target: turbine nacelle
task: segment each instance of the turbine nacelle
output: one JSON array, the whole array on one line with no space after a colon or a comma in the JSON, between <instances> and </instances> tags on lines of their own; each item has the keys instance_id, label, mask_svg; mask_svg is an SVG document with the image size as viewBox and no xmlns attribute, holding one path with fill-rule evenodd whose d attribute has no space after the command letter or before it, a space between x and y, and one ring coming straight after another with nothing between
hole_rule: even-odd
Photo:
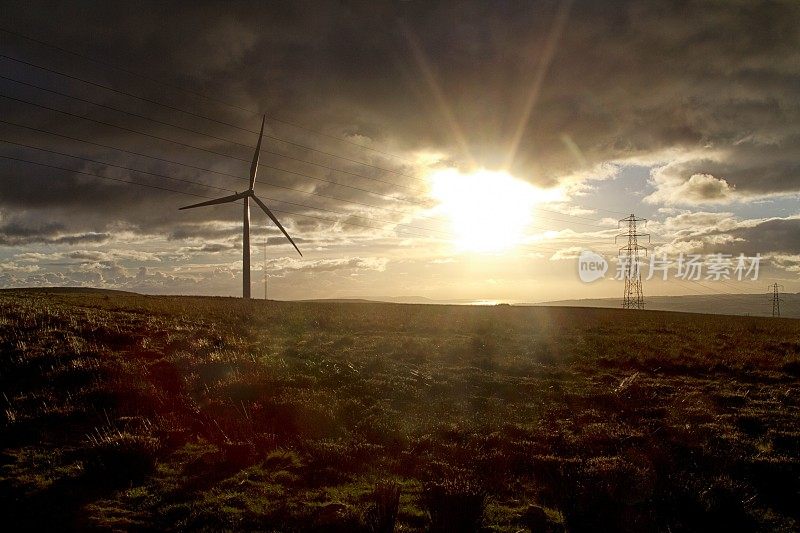
<instances>
[{"instance_id":1,"label":"turbine nacelle","mask_svg":"<svg viewBox=\"0 0 800 533\"><path fill-rule=\"evenodd\" d=\"M242 192L212 200L190 205L179 208L181 210L228 203L247 198L252 198L275 224L294 247L301 257L302 253L293 240L282 225L268 207L257 197L251 188Z\"/></svg>"}]
</instances>

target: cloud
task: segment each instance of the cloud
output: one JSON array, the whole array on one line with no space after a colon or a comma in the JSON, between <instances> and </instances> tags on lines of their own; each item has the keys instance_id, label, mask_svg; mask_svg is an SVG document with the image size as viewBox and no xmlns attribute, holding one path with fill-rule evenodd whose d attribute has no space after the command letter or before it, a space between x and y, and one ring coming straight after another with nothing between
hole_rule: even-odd
<instances>
[{"instance_id":1,"label":"cloud","mask_svg":"<svg viewBox=\"0 0 800 533\"><path fill-rule=\"evenodd\" d=\"M657 253L721 253L754 255L759 252L762 256L789 256L800 253L800 217L794 216L785 218L751 219L740 220L728 213L700 213L682 214L666 219L658 229L665 234L671 235L670 242L658 245Z\"/></svg>"},{"instance_id":2,"label":"cloud","mask_svg":"<svg viewBox=\"0 0 800 533\"><path fill-rule=\"evenodd\" d=\"M729 212L708 212L702 211L690 212L680 212L664 219L661 225L667 230L675 232L678 231L707 231L711 228L718 230L723 230L727 228L733 228L738 223L733 213Z\"/></svg>"},{"instance_id":3,"label":"cloud","mask_svg":"<svg viewBox=\"0 0 800 533\"><path fill-rule=\"evenodd\" d=\"M388 262L387 258L367 257L369 258L353 257L351 258L341 259L300 260L287 258L276 260L271 262L271 267L279 270L300 271L309 274L347 270L365 270L384 271Z\"/></svg>"},{"instance_id":4,"label":"cloud","mask_svg":"<svg viewBox=\"0 0 800 533\"><path fill-rule=\"evenodd\" d=\"M218 11L205 5L177 8L165 5L147 11L128 6L82 8L79 2L42 10L22 9L18 24L41 30L45 11L49 20L81 20L80 31L65 25L49 28L51 38L73 48L85 44L87 33L103 31L110 19L127 21L114 33L102 32L103 55L125 58L132 68L175 83L197 87L247 108L261 109L332 134L387 147L404 155L422 151L451 157L461 151L453 131L455 123L476 162L494 169L505 160L544 54L553 54L520 141L514 172L545 187L559 181L587 180L593 169L611 162L673 149L696 152L709 148L722 155L713 168L681 172L682 180L704 173L725 179L737 190L786 191L796 182L791 175L798 148L796 93L799 6L790 2L720 4L697 1L667 3L652 1L576 2L552 51L544 45L559 12L556 2L491 4L471 1L431 5L409 2L391 5L312 5L271 6L245 1ZM397 169L397 174L384 176L409 185L401 174L418 171L413 164L318 137L272 122L271 133L295 136L367 162ZM205 105L209 113L243 120L238 111L143 83L136 89L184 105ZM378 177L378 172L338 159L335 166ZM230 128L203 123L203 130L233 138ZM277 158L272 162L313 174L311 167ZM275 142L275 149L308 158L312 155ZM453 116L448 121L434 93L440 94ZM421 82L423 69L434 75L435 87ZM384 192L399 190L373 181L371 186ZM337 188L321 184L321 191Z\"/></svg>"},{"instance_id":5,"label":"cloud","mask_svg":"<svg viewBox=\"0 0 800 533\"><path fill-rule=\"evenodd\" d=\"M70 264L93 263L106 263L120 261L135 261L139 262L152 261L161 261L163 253L158 253L133 250L106 249L104 250L76 250L46 253L38 252L25 252L13 255L11 259L16 262L29 263L57 263Z\"/></svg>"},{"instance_id":6,"label":"cloud","mask_svg":"<svg viewBox=\"0 0 800 533\"><path fill-rule=\"evenodd\" d=\"M62 223L53 222L41 223L31 226L16 220L0 223L0 246L18 246L34 244L62 244L66 245L89 244L96 244L105 242L110 239L110 234L99 232L69 233Z\"/></svg>"},{"instance_id":7,"label":"cloud","mask_svg":"<svg viewBox=\"0 0 800 533\"><path fill-rule=\"evenodd\" d=\"M787 272L795 273L800 272L800 254L771 254L769 258L773 263Z\"/></svg>"},{"instance_id":8,"label":"cloud","mask_svg":"<svg viewBox=\"0 0 800 533\"><path fill-rule=\"evenodd\" d=\"M568 260L572 260L577 259L579 255L583 248L579 247L571 247L558 250L553 254L551 256L549 260L551 261Z\"/></svg>"},{"instance_id":9,"label":"cloud","mask_svg":"<svg viewBox=\"0 0 800 533\"><path fill-rule=\"evenodd\" d=\"M0 155L36 161L71 171L0 159L0 253L75 248L92 253L129 248L155 254L165 265L145 274L149 284L194 290L197 282L168 270L175 265L225 265L241 247L241 206L234 205L178 212L178 207L244 187L260 111L270 115L257 189L301 247L317 255L306 268L372 271L367 263L341 261L332 254L372 257L401 245L408 255L425 248L424 241L395 229L400 222L435 227L419 220L431 206L424 177L429 170L445 166L498 168L504 164L545 59L549 65L521 134L511 173L542 188L559 187L575 198L592 193L600 182L616 179L631 165L654 166L646 201L656 207L709 209L768 198L798 195L800 183L800 2L749 3L576 0L553 46L545 46L560 8L556 1L517 2L269 3L246 1L220 7L202 3L181 6L165 3L143 9L133 3L11 1L4 6L20 31L166 82L164 86L72 57L68 61L46 49L9 37L8 53L221 121L206 120L52 75L40 81L55 89L186 128L181 129L0 81L0 92L126 128L120 129L1 99L3 119L104 145L88 144L5 124L0 125L1 137L100 163L2 143ZM767 231L763 247L792 253L792 225L677 219L666 222L678 248L713 243L731 248L759 244L755 231ZM76 274L31 272L31 283L121 280L139 275L100 269ZM274 255L291 253L283 238L260 212L252 212L254 231ZM125 264L156 259L115 254L53 260ZM35 69L3 61L5 76L31 81ZM236 268L220 266L215 278L223 287ZM332 138L341 137L381 151L366 150ZM214 99L176 90L181 85ZM435 83L421 82L425 70ZM322 132L319 136L288 122Z\"/></svg>"},{"instance_id":10,"label":"cloud","mask_svg":"<svg viewBox=\"0 0 800 533\"><path fill-rule=\"evenodd\" d=\"M657 191L644 198L648 203L673 205L726 203L730 202L734 194L734 188L724 179L715 177L709 174L703 173L699 174L692 174L686 181L680 177L670 179L658 174L653 178L652 182Z\"/></svg>"},{"instance_id":11,"label":"cloud","mask_svg":"<svg viewBox=\"0 0 800 533\"><path fill-rule=\"evenodd\" d=\"M152 294L199 294L226 295L239 292L241 285L241 261L213 264L177 266L168 265L128 267L121 261L134 258L123 251L86 251L48 253L28 253L18 254L8 261L0 262L0 288L24 286L66 286L112 288ZM291 258L275 258L268 261L266 267L270 277L285 278L287 287L312 278L316 280L327 278L333 283L340 279L357 276L369 272L383 272L387 269L388 259L376 257L354 257L346 259L298 260ZM157 262L160 257L150 257Z\"/></svg>"},{"instance_id":12,"label":"cloud","mask_svg":"<svg viewBox=\"0 0 800 533\"><path fill-rule=\"evenodd\" d=\"M764 221L752 226L742 226L729 231L730 235L735 239L747 244L747 247L763 253L772 252L787 254L795 254L800 253L800 218L781 219L777 218Z\"/></svg>"}]
</instances>

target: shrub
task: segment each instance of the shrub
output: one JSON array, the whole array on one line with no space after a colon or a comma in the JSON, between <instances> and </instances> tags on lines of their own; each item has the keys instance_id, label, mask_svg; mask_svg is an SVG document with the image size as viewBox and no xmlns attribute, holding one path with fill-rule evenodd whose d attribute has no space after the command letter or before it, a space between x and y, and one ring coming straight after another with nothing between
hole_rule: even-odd
<instances>
[{"instance_id":1,"label":"shrub","mask_svg":"<svg viewBox=\"0 0 800 533\"><path fill-rule=\"evenodd\" d=\"M367 509L365 513L364 520L368 530L374 533L390 533L394 531L399 508L400 494L400 487L395 481L384 481L377 483L370 497L372 501Z\"/></svg>"},{"instance_id":2,"label":"shrub","mask_svg":"<svg viewBox=\"0 0 800 533\"><path fill-rule=\"evenodd\" d=\"M113 484L131 482L138 482L144 479L148 473L152 471L155 465L156 454L160 446L159 440L147 434L137 434L109 426L101 429L96 429L94 434L89 436L90 447L87 451L88 456L85 466L86 475L92 478L102 479Z\"/></svg>"},{"instance_id":3,"label":"shrub","mask_svg":"<svg viewBox=\"0 0 800 533\"><path fill-rule=\"evenodd\" d=\"M457 477L443 481L427 484L423 489L423 497L430 519L430 531L435 532L449 532L453 531L466 532L479 531L482 524L486 501L486 492L478 483L463 477Z\"/></svg>"}]
</instances>

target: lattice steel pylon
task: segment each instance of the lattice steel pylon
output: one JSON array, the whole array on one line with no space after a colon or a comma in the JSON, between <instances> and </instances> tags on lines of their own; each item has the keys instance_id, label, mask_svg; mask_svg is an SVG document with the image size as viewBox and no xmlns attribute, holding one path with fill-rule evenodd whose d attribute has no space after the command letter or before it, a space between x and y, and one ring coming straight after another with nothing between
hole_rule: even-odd
<instances>
[{"instance_id":1,"label":"lattice steel pylon","mask_svg":"<svg viewBox=\"0 0 800 533\"><path fill-rule=\"evenodd\" d=\"M646 257L648 248L638 244L638 239L645 236L650 243L650 234L637 233L637 223L646 223L646 219L638 218L632 213L630 216L619 220L618 225L620 229L623 222L627 224L627 233L620 234L615 237L615 244L619 237L628 237L627 245L620 248L619 253L620 260L627 262L621 266L625 284L622 308L627 309L644 309L644 301L640 268L640 251L644 251Z\"/></svg>"},{"instance_id":2,"label":"lattice steel pylon","mask_svg":"<svg viewBox=\"0 0 800 533\"><path fill-rule=\"evenodd\" d=\"M772 295L772 304L773 302L772 315L774 317L780 317L780 303L782 300L780 296L780 292L783 288L783 286L777 283L773 283L770 287L770 291Z\"/></svg>"}]
</instances>

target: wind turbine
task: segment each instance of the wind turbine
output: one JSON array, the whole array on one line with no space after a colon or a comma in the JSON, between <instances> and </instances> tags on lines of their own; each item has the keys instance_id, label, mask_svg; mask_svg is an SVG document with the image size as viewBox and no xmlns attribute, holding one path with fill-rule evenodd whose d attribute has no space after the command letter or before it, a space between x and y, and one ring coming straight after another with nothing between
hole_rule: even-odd
<instances>
[{"instance_id":1,"label":"wind turbine","mask_svg":"<svg viewBox=\"0 0 800 533\"><path fill-rule=\"evenodd\" d=\"M266 116L264 115L256 148L250 171L249 188L245 191L224 197L187 206L181 207L180 210L227 203L243 199L243 299L249 299L251 295L250 278L250 213L249 200L253 199L282 232L302 257L302 254L292 239L275 216L269 209L254 193L254 187L258 166L264 126Z\"/></svg>"}]
</instances>

